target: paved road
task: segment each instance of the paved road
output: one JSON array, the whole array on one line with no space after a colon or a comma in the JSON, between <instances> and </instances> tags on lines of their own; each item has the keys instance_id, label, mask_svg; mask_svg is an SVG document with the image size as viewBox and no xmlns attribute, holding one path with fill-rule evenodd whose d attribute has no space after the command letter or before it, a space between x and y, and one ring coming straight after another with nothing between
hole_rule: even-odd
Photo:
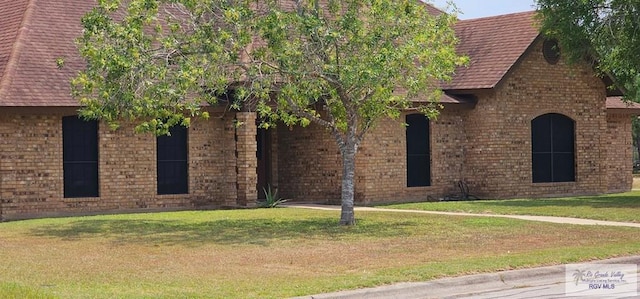
<instances>
[{"instance_id":1,"label":"paved road","mask_svg":"<svg viewBox=\"0 0 640 299\"><path fill-rule=\"evenodd\" d=\"M404 298L436 298L451 299L455 298L478 299L511 298L515 299L564 298L578 298L582 299L599 298L594 296L568 297L565 292L565 265L554 266L466 276L434 280L420 283L403 283L373 288L299 297L306 299L358 299L362 298L371 299ZM640 224L561 217L482 214L405 210L363 207L356 207L356 211L378 211L404 213L416 213L461 216L484 217L497 217L567 224L613 226L633 227L640 228ZM640 256L627 257L594 262L608 264L633 264L640 265ZM326 210L339 210L340 206L333 206L289 203L287 207ZM633 296L617 297L613 296L608 298L640 298L640 296Z\"/></svg>"},{"instance_id":2,"label":"paved road","mask_svg":"<svg viewBox=\"0 0 640 299\"><path fill-rule=\"evenodd\" d=\"M575 298L586 299L603 297L591 296L567 297L565 291L565 265L506 271L494 273L464 276L434 280L420 283L403 283L380 287L298 297L298 299L379 299L396 298L411 299L415 298L470 299L492 299L497 298L524 299L565 298ZM593 263L618 264L640 264L640 256L634 256L600 261ZM640 298L640 296L629 296L617 297L613 296L605 298Z\"/></svg>"}]
</instances>

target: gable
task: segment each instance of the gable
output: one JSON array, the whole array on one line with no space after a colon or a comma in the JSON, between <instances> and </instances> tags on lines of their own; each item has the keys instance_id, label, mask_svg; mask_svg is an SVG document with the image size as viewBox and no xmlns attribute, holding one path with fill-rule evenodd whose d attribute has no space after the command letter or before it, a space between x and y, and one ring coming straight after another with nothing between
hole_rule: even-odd
<instances>
[{"instance_id":1,"label":"gable","mask_svg":"<svg viewBox=\"0 0 640 299\"><path fill-rule=\"evenodd\" d=\"M604 101L606 97L606 86L589 64L583 63L570 64L561 57L557 63L548 63L544 53L544 38L538 38L524 53L518 61L499 83L494 88L497 93L509 98L520 107L526 104L516 100L529 101L534 101L535 105L530 108L541 108L539 101L551 101L548 107L548 113L555 109L566 108L566 114L574 113L573 108L564 105L584 104L588 98L591 104L580 109L597 108L604 108Z\"/></svg>"},{"instance_id":2,"label":"gable","mask_svg":"<svg viewBox=\"0 0 640 299\"><path fill-rule=\"evenodd\" d=\"M443 89L448 90L463 90L486 89L494 88L514 66L523 54L532 44L539 35L539 31L534 21L535 11L460 21L456 26L456 32L460 41L458 48L458 53L470 57L469 66L458 68L451 82L444 84Z\"/></svg>"}]
</instances>

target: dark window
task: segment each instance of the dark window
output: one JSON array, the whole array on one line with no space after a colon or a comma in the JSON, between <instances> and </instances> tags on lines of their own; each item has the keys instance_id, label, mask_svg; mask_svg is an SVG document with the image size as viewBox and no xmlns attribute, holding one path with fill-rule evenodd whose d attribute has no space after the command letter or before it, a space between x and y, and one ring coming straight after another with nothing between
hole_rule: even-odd
<instances>
[{"instance_id":1,"label":"dark window","mask_svg":"<svg viewBox=\"0 0 640 299\"><path fill-rule=\"evenodd\" d=\"M97 121L85 121L75 116L70 116L62 118L63 140L63 162L64 198L92 197L99 197L98 170L98 125Z\"/></svg>"},{"instance_id":2,"label":"dark window","mask_svg":"<svg viewBox=\"0 0 640 299\"><path fill-rule=\"evenodd\" d=\"M175 126L170 129L170 136L161 136L157 137L157 190L158 194L184 194L188 193L188 179L187 138L187 128L180 126Z\"/></svg>"},{"instance_id":3,"label":"dark window","mask_svg":"<svg viewBox=\"0 0 640 299\"><path fill-rule=\"evenodd\" d=\"M426 116L419 114L412 114L406 116L406 124L408 125L406 131L407 159L407 187L431 186L430 169L430 145L429 122Z\"/></svg>"},{"instance_id":4,"label":"dark window","mask_svg":"<svg viewBox=\"0 0 640 299\"><path fill-rule=\"evenodd\" d=\"M535 118L532 122L532 174L534 183L553 182L570 182L575 181L575 125L573 120L561 114L546 114Z\"/></svg>"},{"instance_id":5,"label":"dark window","mask_svg":"<svg viewBox=\"0 0 640 299\"><path fill-rule=\"evenodd\" d=\"M546 61L550 64L557 64L560 59L560 48L556 39L548 39L543 42L543 55Z\"/></svg>"}]
</instances>

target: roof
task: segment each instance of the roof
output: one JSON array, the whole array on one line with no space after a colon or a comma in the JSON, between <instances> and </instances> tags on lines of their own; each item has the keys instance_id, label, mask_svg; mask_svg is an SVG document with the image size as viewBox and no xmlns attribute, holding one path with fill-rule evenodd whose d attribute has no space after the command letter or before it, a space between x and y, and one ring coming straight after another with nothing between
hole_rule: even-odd
<instances>
[{"instance_id":1,"label":"roof","mask_svg":"<svg viewBox=\"0 0 640 299\"><path fill-rule=\"evenodd\" d=\"M66 0L62 1L40 0L0 0L0 81L0 107L16 107L43 106L48 107L77 107L79 103L71 97L70 80L80 70L84 67L84 62L78 53L74 41L82 32L80 18L96 4L90 0ZM470 66L457 69L454 80L443 86L444 90L464 90L494 88L517 62L539 35L534 23L535 12L526 12L492 17L460 21L455 29L461 41L457 52L470 56ZM441 103L458 104L470 103L468 99L444 94ZM640 109L640 106L630 108L612 100L607 102L607 109ZM426 5L430 12L437 15L443 12L430 5ZM65 59L64 67L58 68L56 61L59 57Z\"/></svg>"},{"instance_id":2,"label":"roof","mask_svg":"<svg viewBox=\"0 0 640 299\"><path fill-rule=\"evenodd\" d=\"M0 69L0 106L79 106L70 94L70 79L85 65L75 47L75 38L81 34L81 17L95 5L95 1L81 0L66 0L62 1L40 0L0 0ZM65 63L63 68L58 68L56 62L57 58L63 58Z\"/></svg>"},{"instance_id":3,"label":"roof","mask_svg":"<svg viewBox=\"0 0 640 299\"><path fill-rule=\"evenodd\" d=\"M520 58L533 43L539 35L539 31L534 21L535 11L526 12L490 17L459 21L455 29L460 42L457 50L459 54L466 55L471 59L468 67L458 67L452 81L444 84L443 89L448 90L466 90L494 88L517 62Z\"/></svg>"},{"instance_id":4,"label":"roof","mask_svg":"<svg viewBox=\"0 0 640 299\"><path fill-rule=\"evenodd\" d=\"M607 97L606 103L606 107L607 111L612 112L619 112L627 114L631 114L640 115L640 103L626 101L621 97L615 96L617 97Z\"/></svg>"},{"instance_id":5,"label":"roof","mask_svg":"<svg viewBox=\"0 0 640 299\"><path fill-rule=\"evenodd\" d=\"M74 40L82 33L81 17L97 4L94 0L0 0L0 50L0 107L26 107L33 106L56 107L76 107L80 104L71 97L70 80L86 65L78 53ZM431 14L437 15L443 12L430 5L425 5ZM60 58L64 59L64 67L58 68L56 61Z\"/></svg>"},{"instance_id":6,"label":"roof","mask_svg":"<svg viewBox=\"0 0 640 299\"><path fill-rule=\"evenodd\" d=\"M20 1L0 0L0 5L3 9L0 12L0 74L3 74L6 68L13 51L13 46L16 40L28 3L27 1Z\"/></svg>"},{"instance_id":7,"label":"roof","mask_svg":"<svg viewBox=\"0 0 640 299\"><path fill-rule=\"evenodd\" d=\"M437 8L431 4L425 3L425 6L429 14L433 15L434 16L439 16L444 13L445 13L444 11Z\"/></svg>"}]
</instances>

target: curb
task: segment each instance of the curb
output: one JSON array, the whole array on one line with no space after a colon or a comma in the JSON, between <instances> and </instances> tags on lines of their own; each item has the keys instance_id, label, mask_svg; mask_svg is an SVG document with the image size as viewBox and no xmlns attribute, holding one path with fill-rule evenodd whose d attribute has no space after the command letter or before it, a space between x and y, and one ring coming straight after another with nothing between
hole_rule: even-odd
<instances>
[{"instance_id":1,"label":"curb","mask_svg":"<svg viewBox=\"0 0 640 299\"><path fill-rule=\"evenodd\" d=\"M398 298L454 298L492 291L497 291L534 286L539 286L565 283L565 264L561 265L550 266L519 270L513 270L440 279L425 282L409 283L400 283L392 285L371 288L297 297L299 299L352 299L365 298L369 299ZM608 264L640 264L640 255L589 262L595 264L601 263Z\"/></svg>"}]
</instances>

